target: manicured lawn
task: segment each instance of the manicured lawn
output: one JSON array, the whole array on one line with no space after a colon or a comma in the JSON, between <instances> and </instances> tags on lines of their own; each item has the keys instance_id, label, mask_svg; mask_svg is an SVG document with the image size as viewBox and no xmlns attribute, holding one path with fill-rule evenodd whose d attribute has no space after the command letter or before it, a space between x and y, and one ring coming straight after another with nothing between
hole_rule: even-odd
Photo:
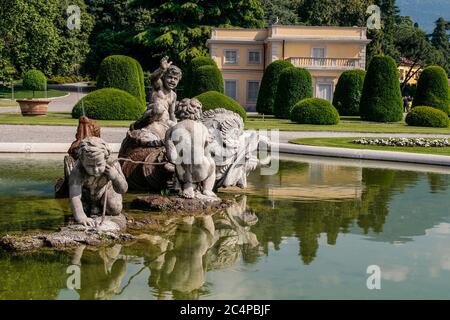
<instances>
[{"instance_id":1,"label":"manicured lawn","mask_svg":"<svg viewBox=\"0 0 450 320\"><path fill-rule=\"evenodd\" d=\"M35 93L34 97L37 98L50 98L59 97L67 95L67 92L56 90L51 89L47 91L35 91ZM15 89L14 92L14 99L21 99L32 98L33 96L33 92L31 91L26 90L22 89ZM10 88L0 87L0 99L12 99L12 91Z\"/></svg>"},{"instance_id":2,"label":"manicured lawn","mask_svg":"<svg viewBox=\"0 0 450 320\"><path fill-rule=\"evenodd\" d=\"M68 126L72 125L74 126L78 125L78 119L73 119L69 113L49 113L45 116L28 117L24 117L19 113L0 113L0 124L23 125L39 125ZM127 127L134 121L118 121L102 120L98 120L98 123L103 127Z\"/></svg>"},{"instance_id":3,"label":"manicured lawn","mask_svg":"<svg viewBox=\"0 0 450 320\"><path fill-rule=\"evenodd\" d=\"M361 145L352 143L352 141L359 138L353 137L348 138L309 138L297 139L290 141L292 143L315 146L334 147L345 148L378 150L403 152L418 153L430 154L443 155L450 156L450 147L444 147L440 148L436 147L431 147L427 148L423 147L401 147L379 146L373 146Z\"/></svg>"},{"instance_id":4,"label":"manicured lawn","mask_svg":"<svg viewBox=\"0 0 450 320\"><path fill-rule=\"evenodd\" d=\"M430 134L450 134L450 128L437 128L411 127L401 122L388 124L380 123L363 122L357 118L346 117L337 125L302 125L293 123L289 120L282 120L271 118L263 120L260 118L250 116L245 125L246 129L278 129L281 131L326 131L349 132L389 133L407 133ZM0 113L0 124L20 124L43 125L77 125L78 120L72 119L70 113L50 113L46 116L32 117L24 117L17 113ZM128 127L131 121L99 121L103 126L118 127Z\"/></svg>"},{"instance_id":5,"label":"manicured lawn","mask_svg":"<svg viewBox=\"0 0 450 320\"><path fill-rule=\"evenodd\" d=\"M450 134L450 128L437 128L417 127L407 126L404 122L388 123L379 123L362 121L358 118L354 117L351 118L347 117L343 118L338 125L315 125L299 124L293 123L289 120L283 120L270 118L263 121L262 119L249 117L246 123L246 129L278 129L281 131L325 131L348 132L386 133L407 133L440 134Z\"/></svg>"}]
</instances>

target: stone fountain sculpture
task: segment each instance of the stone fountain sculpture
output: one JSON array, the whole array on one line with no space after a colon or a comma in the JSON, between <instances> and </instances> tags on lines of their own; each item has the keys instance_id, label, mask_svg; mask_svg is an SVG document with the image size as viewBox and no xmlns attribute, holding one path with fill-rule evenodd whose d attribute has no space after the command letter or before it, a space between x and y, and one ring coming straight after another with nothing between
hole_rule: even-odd
<instances>
[{"instance_id":1,"label":"stone fountain sculpture","mask_svg":"<svg viewBox=\"0 0 450 320\"><path fill-rule=\"evenodd\" d=\"M247 185L246 176L255 169L259 161L256 155L258 146L262 139L258 134L244 131L244 124L242 119L238 114L222 108L201 112L202 107L200 101L193 99L176 102L176 95L174 91L181 77L181 70L169 62L167 56L161 60L160 66L152 75L152 89L151 101L145 113L141 118L131 125L121 146L119 157L124 174L131 190L160 192L169 189L181 189L181 195L188 198L209 196L214 197L214 191L222 187L237 186L243 188ZM192 159L198 156L201 165L187 163L188 154L192 154ZM185 131L188 138L174 141L177 131ZM185 150L183 157L174 154L174 150ZM174 163L176 159L182 159L184 163ZM180 117L181 124L177 123L176 115Z\"/></svg>"},{"instance_id":2,"label":"stone fountain sculpture","mask_svg":"<svg viewBox=\"0 0 450 320\"><path fill-rule=\"evenodd\" d=\"M97 227L99 223L87 215L103 215L100 225L103 223L105 215L118 216L122 213L122 194L127 193L128 185L118 162L108 162L111 152L110 148L101 138L95 137L90 137L83 140L78 148L78 158L69 176L69 194L71 209L75 220L80 224L91 227Z\"/></svg>"}]
</instances>

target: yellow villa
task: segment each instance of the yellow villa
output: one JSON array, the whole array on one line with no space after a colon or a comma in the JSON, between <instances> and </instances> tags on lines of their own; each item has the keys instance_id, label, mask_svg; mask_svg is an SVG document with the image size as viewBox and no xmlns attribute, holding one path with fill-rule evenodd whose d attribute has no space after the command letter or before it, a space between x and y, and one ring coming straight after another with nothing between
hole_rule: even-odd
<instances>
[{"instance_id":1,"label":"yellow villa","mask_svg":"<svg viewBox=\"0 0 450 320\"><path fill-rule=\"evenodd\" d=\"M401 58L401 60L398 66L400 81L402 84L408 75L408 71L409 73L412 66L412 68L411 73L415 74L406 82L411 85L416 85L421 73L421 67L419 66L413 66L413 62L407 59L403 58Z\"/></svg>"},{"instance_id":2,"label":"yellow villa","mask_svg":"<svg viewBox=\"0 0 450 320\"><path fill-rule=\"evenodd\" d=\"M210 54L217 64L223 75L225 90L225 94L237 101L249 111L254 112L260 84L264 70L271 62L281 59L290 61L293 65L308 69L312 75L314 96L332 101L335 86L339 77L343 71L353 69L366 69L366 47L369 42L366 35L366 28L358 27L325 27L303 26L287 26L275 25L264 29L227 29L217 28L213 29L211 37L207 42Z\"/></svg>"}]
</instances>

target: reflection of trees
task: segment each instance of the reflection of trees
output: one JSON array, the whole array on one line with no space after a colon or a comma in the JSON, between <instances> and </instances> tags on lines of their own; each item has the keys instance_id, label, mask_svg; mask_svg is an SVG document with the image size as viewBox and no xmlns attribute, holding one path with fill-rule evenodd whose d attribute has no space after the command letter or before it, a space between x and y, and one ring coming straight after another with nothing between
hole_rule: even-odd
<instances>
[{"instance_id":1,"label":"reflection of trees","mask_svg":"<svg viewBox=\"0 0 450 320\"><path fill-rule=\"evenodd\" d=\"M450 184L450 177L449 175L445 175L434 173L427 173L430 189L432 193L436 193L442 191L446 191L448 188Z\"/></svg>"},{"instance_id":2,"label":"reflection of trees","mask_svg":"<svg viewBox=\"0 0 450 320\"><path fill-rule=\"evenodd\" d=\"M252 228L266 254L268 250L268 244L272 242L277 251L284 237L296 236L299 240L299 255L305 264L310 264L316 256L319 245L320 234L325 234L328 244L332 245L336 244L339 233L347 233L355 221L366 235L371 229L376 233L382 232L389 210L389 204L394 194L404 192L406 187L413 185L417 182L419 176L417 172L385 170L364 168L362 174L364 189L360 199L342 200L296 201L276 201L273 207L269 206L267 199L257 197L249 199L249 208L258 213L259 222Z\"/></svg>"},{"instance_id":3,"label":"reflection of trees","mask_svg":"<svg viewBox=\"0 0 450 320\"><path fill-rule=\"evenodd\" d=\"M67 253L51 251L43 251L18 255L12 255L4 251L0 251L0 268L1 272L0 281L0 300L11 299L19 299L23 300L36 299L55 299L58 295L60 288L65 288L67 275L66 270L69 259Z\"/></svg>"}]
</instances>

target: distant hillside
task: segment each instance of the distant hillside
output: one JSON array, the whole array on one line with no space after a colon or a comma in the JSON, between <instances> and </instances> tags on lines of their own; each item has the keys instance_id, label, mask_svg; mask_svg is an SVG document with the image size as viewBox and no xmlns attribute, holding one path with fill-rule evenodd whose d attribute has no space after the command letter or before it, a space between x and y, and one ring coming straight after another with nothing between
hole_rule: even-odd
<instances>
[{"instance_id":1,"label":"distant hillside","mask_svg":"<svg viewBox=\"0 0 450 320\"><path fill-rule=\"evenodd\" d=\"M401 16L411 16L415 22L419 23L420 27L430 34L434 28L434 23L439 17L443 17L447 20L450 20L450 0L397 0L396 2L401 12Z\"/></svg>"}]
</instances>

